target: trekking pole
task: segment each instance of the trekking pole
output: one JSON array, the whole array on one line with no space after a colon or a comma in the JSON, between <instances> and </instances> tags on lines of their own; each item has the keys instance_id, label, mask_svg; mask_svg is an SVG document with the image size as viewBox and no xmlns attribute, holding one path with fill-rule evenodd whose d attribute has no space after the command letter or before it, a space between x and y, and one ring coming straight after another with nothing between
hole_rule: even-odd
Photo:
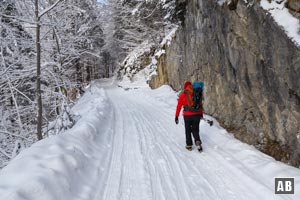
<instances>
[{"instance_id":1,"label":"trekking pole","mask_svg":"<svg viewBox=\"0 0 300 200\"><path fill-rule=\"evenodd\" d=\"M205 119L207 118L201 118L205 121L211 126L213 125L213 121L211 120Z\"/></svg>"}]
</instances>

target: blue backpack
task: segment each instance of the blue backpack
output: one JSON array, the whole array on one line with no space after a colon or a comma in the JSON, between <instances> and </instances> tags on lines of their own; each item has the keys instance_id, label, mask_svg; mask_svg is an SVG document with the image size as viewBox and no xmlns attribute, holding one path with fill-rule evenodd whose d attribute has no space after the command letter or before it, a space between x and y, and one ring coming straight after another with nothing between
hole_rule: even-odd
<instances>
[{"instance_id":1,"label":"blue backpack","mask_svg":"<svg viewBox=\"0 0 300 200\"><path fill-rule=\"evenodd\" d=\"M193 82L193 91L194 89L193 96L194 106L193 106L196 111L203 109L202 107L203 95L204 83L202 82Z\"/></svg>"}]
</instances>

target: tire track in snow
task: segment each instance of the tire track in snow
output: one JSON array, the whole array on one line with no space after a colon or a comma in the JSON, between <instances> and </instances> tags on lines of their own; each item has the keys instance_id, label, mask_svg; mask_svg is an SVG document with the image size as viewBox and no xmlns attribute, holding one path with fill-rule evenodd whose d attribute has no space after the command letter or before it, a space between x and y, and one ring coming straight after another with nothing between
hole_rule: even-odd
<instances>
[{"instance_id":1,"label":"tire track in snow","mask_svg":"<svg viewBox=\"0 0 300 200\"><path fill-rule=\"evenodd\" d=\"M135 186L142 187L144 183L139 181L144 178L138 176L144 176L144 169L140 166L144 166L140 158L140 144L139 139L137 134L137 130L132 120L127 116L135 116L135 110L128 111L127 109L125 113L124 109L122 113L122 118L125 119L124 122L126 125L124 133L123 152L122 158L123 160L123 166L122 171L120 191L121 196L120 199L136 199L137 197L136 191L134 190Z\"/></svg>"},{"instance_id":2,"label":"tire track in snow","mask_svg":"<svg viewBox=\"0 0 300 200\"><path fill-rule=\"evenodd\" d=\"M178 199L178 192L173 192L179 190L175 190L176 188L173 183L175 182L174 177L172 177L170 172L174 171L172 167L171 166L170 161L166 159L165 152L165 151L157 142L152 149L151 147L151 151L152 152L148 153L147 159L147 163L149 163L153 166L154 170L154 174L156 178L155 182L152 180L154 186L156 186L151 190L154 191L160 191L160 193L155 195L160 195L160 198L154 198L157 199ZM153 134L153 132L145 131L144 134L145 138L148 137ZM150 130L145 126L144 124L144 128ZM148 144L146 144L146 146L151 146ZM167 193L163 191L165 191L170 191Z\"/></svg>"},{"instance_id":3,"label":"tire track in snow","mask_svg":"<svg viewBox=\"0 0 300 200\"><path fill-rule=\"evenodd\" d=\"M114 133L113 146L110 148L112 149L112 153L110 159L110 166L108 174L107 183L105 184L105 188L103 194L103 198L98 198L101 199L108 200L113 199L117 199L119 195L118 192L119 184L118 180L117 182L114 180L119 179L120 175L120 170L121 169L117 168L121 166L120 160L121 150L120 148L114 148L120 146L123 142L123 137L122 130L123 122L122 120L119 120L118 111L117 109L114 109L115 113L114 114L114 125L113 135ZM112 108L116 107L112 104Z\"/></svg>"},{"instance_id":4,"label":"tire track in snow","mask_svg":"<svg viewBox=\"0 0 300 200\"><path fill-rule=\"evenodd\" d=\"M164 200L165 199L163 195L161 194L163 193L161 189L163 184L157 169L152 161L153 157L152 159L150 152L154 147L154 139L152 136L151 132L144 126L137 125L138 130L141 135L141 150L143 153L143 158L146 165L145 167L147 172L148 172L150 183L152 198L150 199L160 199ZM138 122L140 118L139 119L137 118L138 114L137 116L133 116L133 119L137 122ZM149 142L147 144L146 140L147 141Z\"/></svg>"},{"instance_id":5,"label":"tire track in snow","mask_svg":"<svg viewBox=\"0 0 300 200\"><path fill-rule=\"evenodd\" d=\"M156 173L161 177L165 179L159 178L160 182L165 191L172 192L173 199L191 199L191 198L186 191L190 188L182 188L187 184L181 184L185 182L181 169L174 169L180 165L169 158L166 154L166 152L170 153L169 149L165 149L168 147L166 144L160 142L166 140L161 139L164 134L155 124L159 124L161 122L153 123L153 120L157 120L155 116L152 115L153 109L153 105L145 106L146 102L138 102L138 106L141 111L139 117L140 121L145 122L141 125L147 134L146 136L152 135L156 135L156 140L155 147L155 151L151 153L153 155L150 162L154 162L154 167L155 165ZM176 178L171 176L168 171L171 171L173 175L176 175ZM171 195L164 191L161 195ZM162 114L159 112L154 112L157 114ZM169 197L165 197L163 198L170 199ZM174 188L175 189L176 192L174 195ZM169 190L173 187L173 190ZM145 140L148 141L148 139ZM174 185L175 183L175 188Z\"/></svg>"},{"instance_id":6,"label":"tire track in snow","mask_svg":"<svg viewBox=\"0 0 300 200\"><path fill-rule=\"evenodd\" d=\"M104 195L105 199L151 199L151 192L148 192L147 173L145 169L141 154L141 146L139 137L137 134L137 130L131 117L131 116L135 115L136 111L127 108L128 104L124 99L120 99L118 93L112 91L109 96L113 104L112 108L116 116L115 120L116 126L115 133L115 138L116 142L114 144L113 149L117 149L119 150L114 150L113 159L107 186L105 187L107 188ZM122 141L118 138L122 136ZM114 168L118 168L117 170L113 170ZM112 191L111 187L115 187ZM115 90L120 91L119 88ZM117 193L119 195L114 195Z\"/></svg>"}]
</instances>

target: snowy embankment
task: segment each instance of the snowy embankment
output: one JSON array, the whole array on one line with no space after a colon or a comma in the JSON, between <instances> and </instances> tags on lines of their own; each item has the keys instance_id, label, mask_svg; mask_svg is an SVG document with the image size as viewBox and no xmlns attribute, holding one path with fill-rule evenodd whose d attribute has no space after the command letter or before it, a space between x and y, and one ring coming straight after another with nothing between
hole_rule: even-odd
<instances>
[{"instance_id":1,"label":"snowy embankment","mask_svg":"<svg viewBox=\"0 0 300 200\"><path fill-rule=\"evenodd\" d=\"M58 200L89 199L88 196L95 189L91 184L98 180L97 176L99 172L94 170L107 156L103 150L107 148L106 140L112 136L109 132L110 118L113 112L107 112L109 105L107 97L104 90L94 84L79 101L72 111L80 115L81 119L77 123L72 129L62 134L48 138L38 142L22 152L15 158L11 161L9 165L0 171L0 200L7 200L12 199L19 200L23 199L30 200Z\"/></svg>"},{"instance_id":2,"label":"snowy embankment","mask_svg":"<svg viewBox=\"0 0 300 200\"><path fill-rule=\"evenodd\" d=\"M179 125L174 124L174 118L177 95L170 87L164 86L156 90L151 90L143 80L138 79L134 84L124 81L120 83L115 83L111 80L103 80L95 82L72 110L82 117L73 128L63 134L41 141L24 151L0 172L0 200L108 200L131 199L148 200L152 199L217 200L221 199L230 200L265 200L274 199L279 200L300 199L300 170L276 161L272 158L261 153L251 146L242 143L224 130L215 120L215 125L211 127L202 120L200 126L204 150L201 154L195 150L191 152L184 149L185 141L183 121L181 116ZM295 177L295 195L274 195L274 177Z\"/></svg>"}]
</instances>

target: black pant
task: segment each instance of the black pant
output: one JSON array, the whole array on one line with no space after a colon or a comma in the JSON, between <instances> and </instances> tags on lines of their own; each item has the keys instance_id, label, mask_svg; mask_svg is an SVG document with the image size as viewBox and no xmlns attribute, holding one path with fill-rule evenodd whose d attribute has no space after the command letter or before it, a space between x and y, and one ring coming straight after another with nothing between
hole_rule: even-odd
<instances>
[{"instance_id":1,"label":"black pant","mask_svg":"<svg viewBox=\"0 0 300 200\"><path fill-rule=\"evenodd\" d=\"M186 145L188 146L192 146L193 144L191 133L192 133L196 144L196 141L200 141L201 142L199 134L199 126L201 118L203 118L203 115L201 114L196 114L198 115L194 115L184 116L185 127L186 139Z\"/></svg>"}]
</instances>

